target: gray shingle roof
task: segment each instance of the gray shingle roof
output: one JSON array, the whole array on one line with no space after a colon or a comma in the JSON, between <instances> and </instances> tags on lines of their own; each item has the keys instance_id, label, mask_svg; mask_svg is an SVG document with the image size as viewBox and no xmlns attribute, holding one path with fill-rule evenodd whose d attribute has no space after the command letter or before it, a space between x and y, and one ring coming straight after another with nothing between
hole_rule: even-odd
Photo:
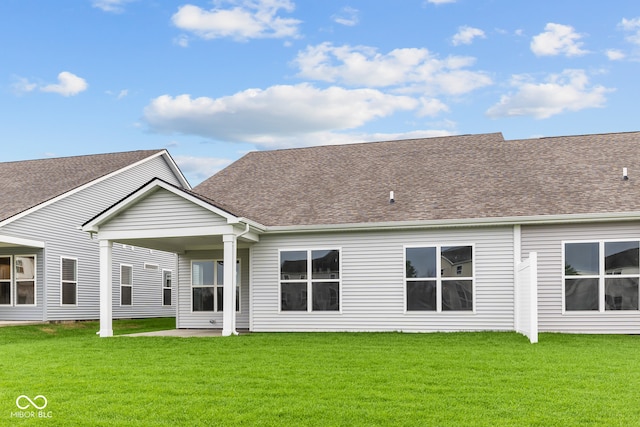
<instances>
[{"instance_id":1,"label":"gray shingle roof","mask_svg":"<svg viewBox=\"0 0 640 427\"><path fill-rule=\"evenodd\" d=\"M250 153L194 188L194 191L222 204L233 213L270 226L306 225L409 221L624 212L640 211L640 132L571 136L505 141L500 133L431 138L256 152ZM628 167L630 180L622 181L622 167ZM395 192L395 203L389 204L389 191Z\"/></svg>"},{"instance_id":2,"label":"gray shingle roof","mask_svg":"<svg viewBox=\"0 0 640 427\"><path fill-rule=\"evenodd\" d=\"M24 211L90 182L151 156L163 150L141 150L128 152L31 160L0 163L0 195L2 199L0 206L0 220L4 220Z\"/></svg>"}]
</instances>

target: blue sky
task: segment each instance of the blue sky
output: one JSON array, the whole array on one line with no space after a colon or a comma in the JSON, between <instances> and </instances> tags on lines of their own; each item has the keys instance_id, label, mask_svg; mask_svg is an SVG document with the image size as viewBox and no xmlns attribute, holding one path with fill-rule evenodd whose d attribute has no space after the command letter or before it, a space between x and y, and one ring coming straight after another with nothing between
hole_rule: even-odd
<instances>
[{"instance_id":1,"label":"blue sky","mask_svg":"<svg viewBox=\"0 0 640 427\"><path fill-rule=\"evenodd\" d=\"M3 161L167 147L193 186L251 150L256 150L458 134L502 132L507 139L639 130L636 100L640 99L640 6L636 0L593 1L575 0L537 1L501 0L226 0L215 1L127 0L1 0L0 5L0 105Z\"/></svg>"}]
</instances>

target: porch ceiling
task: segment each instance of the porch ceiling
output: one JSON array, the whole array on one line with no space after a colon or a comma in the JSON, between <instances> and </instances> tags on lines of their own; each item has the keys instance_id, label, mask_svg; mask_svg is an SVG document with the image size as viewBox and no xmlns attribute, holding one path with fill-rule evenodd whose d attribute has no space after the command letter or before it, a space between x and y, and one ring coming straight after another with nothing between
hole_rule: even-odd
<instances>
[{"instance_id":1,"label":"porch ceiling","mask_svg":"<svg viewBox=\"0 0 640 427\"><path fill-rule=\"evenodd\" d=\"M213 235L209 236L196 236L174 237L143 238L131 239L119 239L113 241L116 243L123 244L176 253L184 253L188 251L222 249L223 247L223 240L221 235ZM249 246L251 242L240 237L238 240L238 247L245 247Z\"/></svg>"}]
</instances>

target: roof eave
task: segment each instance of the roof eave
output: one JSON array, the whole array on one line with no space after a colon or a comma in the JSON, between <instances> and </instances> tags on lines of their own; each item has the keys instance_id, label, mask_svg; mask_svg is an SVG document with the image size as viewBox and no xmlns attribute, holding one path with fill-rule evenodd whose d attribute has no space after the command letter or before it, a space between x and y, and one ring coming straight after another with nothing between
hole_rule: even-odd
<instances>
[{"instance_id":1,"label":"roof eave","mask_svg":"<svg viewBox=\"0 0 640 427\"><path fill-rule=\"evenodd\" d=\"M268 226L265 231L270 234L281 234L315 232L369 231L419 229L494 226L532 225L609 222L640 220L640 211L634 212L600 213L557 215L516 216L506 217L476 218L406 221L377 222L336 224L292 225L282 226Z\"/></svg>"}]
</instances>

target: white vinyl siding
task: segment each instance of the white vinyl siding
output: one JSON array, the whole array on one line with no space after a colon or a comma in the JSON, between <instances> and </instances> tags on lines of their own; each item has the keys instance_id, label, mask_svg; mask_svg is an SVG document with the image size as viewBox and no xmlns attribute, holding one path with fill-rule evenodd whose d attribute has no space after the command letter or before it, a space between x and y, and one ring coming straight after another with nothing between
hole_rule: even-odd
<instances>
[{"instance_id":1,"label":"white vinyl siding","mask_svg":"<svg viewBox=\"0 0 640 427\"><path fill-rule=\"evenodd\" d=\"M153 229L170 229L178 227L182 229L192 227L223 225L227 224L226 219L208 210L164 189L159 189L152 194L129 208L116 218L101 227L101 231L117 231L134 229L138 230Z\"/></svg>"},{"instance_id":2,"label":"white vinyl siding","mask_svg":"<svg viewBox=\"0 0 640 427\"><path fill-rule=\"evenodd\" d=\"M251 253L252 331L401 331L414 332L480 330L513 330L514 324L513 310L514 292L513 227L479 227L430 230L381 231L303 234L262 235L259 243L253 245ZM405 312L405 246L452 246L473 244L475 312ZM306 248L341 248L341 312L280 312L279 307L279 251Z\"/></svg>"},{"instance_id":3,"label":"white vinyl siding","mask_svg":"<svg viewBox=\"0 0 640 427\"><path fill-rule=\"evenodd\" d=\"M538 299L539 331L546 332L589 333L621 333L636 334L640 333L640 310L564 311L563 282L565 267L563 263L563 243L570 242L630 241L640 239L640 222L621 222L619 223L607 223L535 226L522 226L522 257L526 258L529 252L538 252Z\"/></svg>"}]
</instances>

